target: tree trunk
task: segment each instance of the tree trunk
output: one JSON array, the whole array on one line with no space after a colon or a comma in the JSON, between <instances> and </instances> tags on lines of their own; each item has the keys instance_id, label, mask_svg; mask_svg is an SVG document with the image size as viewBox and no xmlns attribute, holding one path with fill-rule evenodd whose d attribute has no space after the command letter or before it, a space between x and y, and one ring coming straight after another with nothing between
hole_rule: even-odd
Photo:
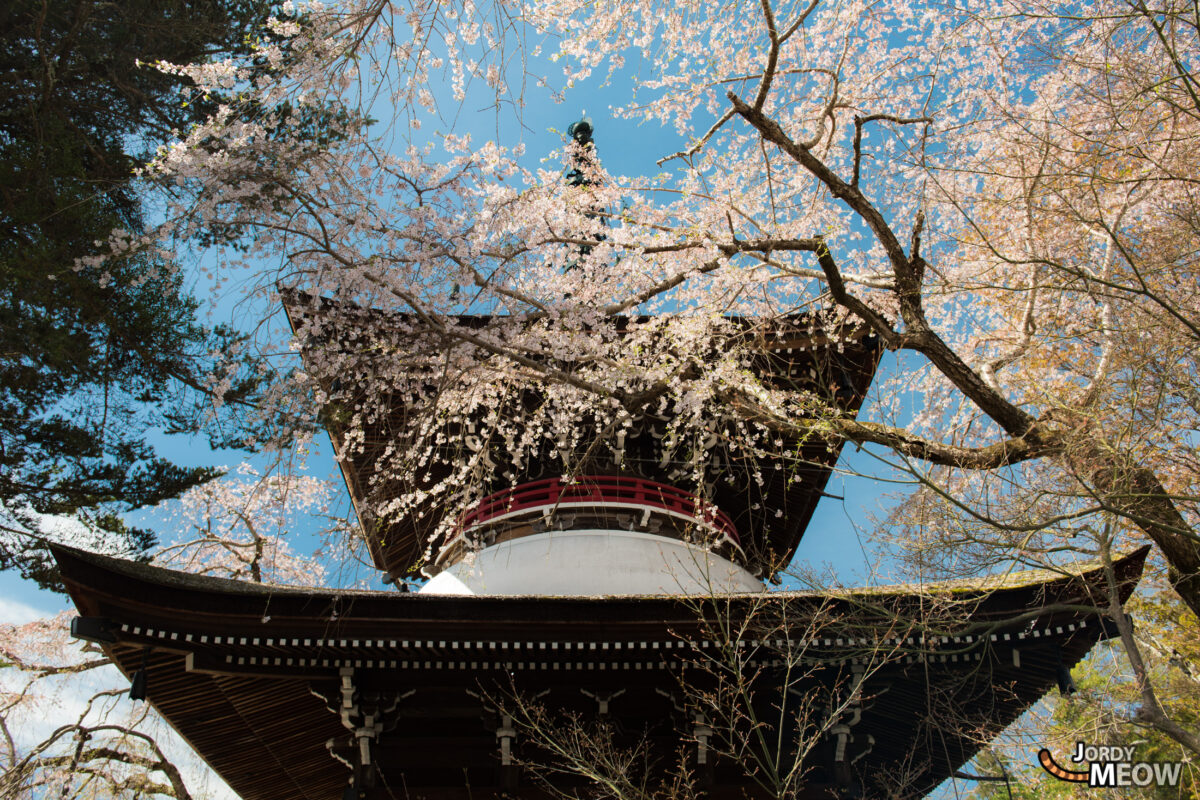
<instances>
[{"instance_id":1,"label":"tree trunk","mask_svg":"<svg viewBox=\"0 0 1200 800\"><path fill-rule=\"evenodd\" d=\"M1094 438L1087 438L1068 449L1064 456L1070 469L1094 491L1096 497L1102 504L1136 524L1158 547L1168 566L1168 577L1173 587L1193 612L1200 616L1200 539L1180 513L1168 492L1152 469L1133 462L1130 456L1115 452Z\"/></svg>"}]
</instances>

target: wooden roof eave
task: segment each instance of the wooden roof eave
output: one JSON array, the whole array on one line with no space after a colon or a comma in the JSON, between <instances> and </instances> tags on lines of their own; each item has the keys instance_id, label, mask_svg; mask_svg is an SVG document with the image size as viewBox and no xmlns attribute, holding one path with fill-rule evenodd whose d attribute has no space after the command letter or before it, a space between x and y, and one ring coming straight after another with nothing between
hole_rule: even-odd
<instances>
[{"instance_id":1,"label":"wooden roof eave","mask_svg":"<svg viewBox=\"0 0 1200 800\"><path fill-rule=\"evenodd\" d=\"M1089 595L1098 602L1107 596L1102 568L1094 564L1078 565L1066 574L1038 571L1011 574L1005 578L957 581L923 587L903 586L835 591L785 591L704 598L663 595L607 597L487 596L428 595L391 591L315 588L259 584L180 572L55 545L51 547L72 598L85 616L105 616L105 609L121 609L126 613L144 613L149 618L189 619L227 629L247 624L261 628L267 621L320 622L359 620L379 626L395 620L421 621L441 625L458 621L480 624L512 623L574 626L589 618L601 624L654 620L663 625L697 619L708 606L761 606L764 600L801 606L834 605L843 612L891 606L891 602L937 598L964 608L974 603L994 617L1059 604L1086 609ZM1149 548L1144 546L1114 561L1122 602L1129 596L1141 573Z\"/></svg>"}]
</instances>

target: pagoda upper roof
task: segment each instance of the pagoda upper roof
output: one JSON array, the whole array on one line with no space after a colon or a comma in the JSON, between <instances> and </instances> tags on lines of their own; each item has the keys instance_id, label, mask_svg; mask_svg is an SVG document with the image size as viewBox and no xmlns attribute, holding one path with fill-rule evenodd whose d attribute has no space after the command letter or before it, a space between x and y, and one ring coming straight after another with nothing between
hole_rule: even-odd
<instances>
[{"instance_id":1,"label":"pagoda upper roof","mask_svg":"<svg viewBox=\"0 0 1200 800\"><path fill-rule=\"evenodd\" d=\"M583 474L628 476L671 485L697 494L732 519L743 549L745 566L762 577L771 577L789 562L806 529L839 456L842 444L814 436L807 439L775 437L775 452L752 455L739 452L713 470L731 476L702 488L689 485L688 468L671 466L661 444L675 413L641 413L622 441L622 457L583 469ZM376 472L379 462L410 445L410 430L416 419L404 394L364 384L356 389L358 396L383 406L369 414L359 414L360 423L352 429L345 414L329 413L324 416L356 511L377 566L398 578L416 573L438 549L430 544L441 518L438 503L382 518L374 511L404 492L415 492L447 480L448 470L432 462L409 471ZM775 387L818 395L840 414L856 414L864 400L881 355L880 343L862 327L848 324L824 331L812 316L800 314L768 320L729 316L731 344L749 344L757 354L753 363L762 380ZM377 335L366 335L365 326L394 332L397 345L425 355L422 361L399 367L421 375L440 348L463 345L452 336L425 335L418 315L383 312L290 291L283 296L292 328L309 332L301 355L311 363L323 349L346 353L361 351L366 358L383 349ZM560 477L553 469L546 471L550 456L528 458L518 469L498 451L490 455L497 465L477 491L481 498L531 480ZM470 315L440 318L470 331L497 323L522 324L519 318ZM350 378L325 375L323 389L347 392ZM650 321L650 317L612 317L616 329L628 329ZM446 426L447 453L469 430ZM537 404L537 391L531 390L517 404Z\"/></svg>"}]
</instances>

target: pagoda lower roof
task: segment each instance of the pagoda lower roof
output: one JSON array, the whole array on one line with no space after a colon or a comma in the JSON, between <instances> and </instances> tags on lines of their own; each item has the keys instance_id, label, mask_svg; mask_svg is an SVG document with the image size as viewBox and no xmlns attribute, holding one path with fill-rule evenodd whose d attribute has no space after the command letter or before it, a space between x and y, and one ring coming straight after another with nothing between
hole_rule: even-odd
<instances>
[{"instance_id":1,"label":"pagoda lower roof","mask_svg":"<svg viewBox=\"0 0 1200 800\"><path fill-rule=\"evenodd\" d=\"M375 771L362 799L543 797L530 775L541 751L535 737L517 730L507 741L515 755L507 765L499 744L504 698L535 697L553 711L607 719L635 740L669 754L691 747L694 773L712 798L762 796L743 764L710 752L707 760L697 754L691 703L721 680L704 667L734 653L765 709L786 709L789 694L843 696L850 680L859 681L850 748L853 779L868 789L873 776L905 774L893 797L921 797L956 771L999 731L1045 694L1096 642L1109 637L1107 583L1100 568L930 587L689 598L662 596L600 598L448 596L257 585L199 576L55 547L63 579L80 612L76 635L98 642L127 676L145 667L148 700L244 800L336 799L360 766L350 717L338 713L340 693L352 680L356 705L371 702L389 723L370 735ZM832 798L839 786L834 745L828 732L804 759L807 780L797 798ZM1140 575L1147 551L1143 548L1115 562L1121 600L1127 598ZM593 698L612 696L601 714Z\"/></svg>"}]
</instances>

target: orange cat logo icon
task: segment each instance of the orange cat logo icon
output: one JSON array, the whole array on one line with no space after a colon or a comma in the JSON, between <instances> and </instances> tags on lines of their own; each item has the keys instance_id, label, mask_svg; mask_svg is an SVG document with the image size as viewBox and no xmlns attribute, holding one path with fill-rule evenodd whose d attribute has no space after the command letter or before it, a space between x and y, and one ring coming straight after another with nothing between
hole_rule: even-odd
<instances>
[{"instance_id":1,"label":"orange cat logo icon","mask_svg":"<svg viewBox=\"0 0 1200 800\"><path fill-rule=\"evenodd\" d=\"M1044 769L1050 774L1064 781L1088 783L1089 779L1089 771L1075 771L1066 769L1059 765L1054 759L1049 749L1043 747L1038 754L1039 762Z\"/></svg>"}]
</instances>

